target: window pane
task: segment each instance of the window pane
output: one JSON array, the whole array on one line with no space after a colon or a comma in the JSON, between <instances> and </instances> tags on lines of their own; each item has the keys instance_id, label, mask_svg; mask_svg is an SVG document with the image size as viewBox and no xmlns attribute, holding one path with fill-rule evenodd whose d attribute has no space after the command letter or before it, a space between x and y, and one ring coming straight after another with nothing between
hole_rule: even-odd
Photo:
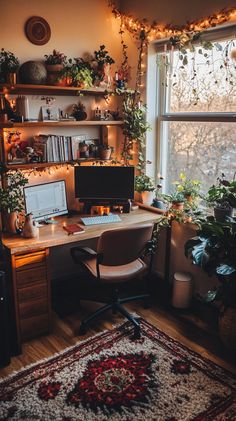
<instances>
[{"instance_id":1,"label":"window pane","mask_svg":"<svg viewBox=\"0 0 236 421\"><path fill-rule=\"evenodd\" d=\"M233 179L236 168L236 132L234 123L190 122L163 122L163 129L164 136L162 144L162 157L163 169L162 174L164 175L166 182L165 190L170 193L173 188L172 182L177 180L180 172L184 171L189 178L199 179L202 183L202 189L205 193L211 184L216 183L216 179L223 172L228 178Z\"/></svg>"},{"instance_id":2,"label":"window pane","mask_svg":"<svg viewBox=\"0 0 236 421\"><path fill-rule=\"evenodd\" d=\"M236 111L236 59L232 57L236 47L235 39L230 41L212 43L213 49L205 49L200 46L194 47L194 51L186 50L184 52L178 51L173 51L169 53L167 69L167 85L169 102L166 105L166 112L232 112Z\"/></svg>"}]
</instances>

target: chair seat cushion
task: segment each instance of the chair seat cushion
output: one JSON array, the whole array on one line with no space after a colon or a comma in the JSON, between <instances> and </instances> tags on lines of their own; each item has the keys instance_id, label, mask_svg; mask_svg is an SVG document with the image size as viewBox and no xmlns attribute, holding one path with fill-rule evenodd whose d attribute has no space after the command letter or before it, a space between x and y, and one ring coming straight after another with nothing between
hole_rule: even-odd
<instances>
[{"instance_id":1,"label":"chair seat cushion","mask_svg":"<svg viewBox=\"0 0 236 421\"><path fill-rule=\"evenodd\" d=\"M100 273L100 277L101 281L105 282L109 282L118 283L127 281L145 274L144 273L147 271L147 265L140 259L138 259L128 264L117 266L109 266L99 265ZM96 262L96 258L82 262L88 269L92 274L93 276L97 277Z\"/></svg>"}]
</instances>

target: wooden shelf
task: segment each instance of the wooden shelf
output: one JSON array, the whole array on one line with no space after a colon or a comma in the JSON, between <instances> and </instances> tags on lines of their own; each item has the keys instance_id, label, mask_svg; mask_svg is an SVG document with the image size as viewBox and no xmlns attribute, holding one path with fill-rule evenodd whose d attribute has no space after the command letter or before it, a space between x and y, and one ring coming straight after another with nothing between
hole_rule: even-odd
<instances>
[{"instance_id":1,"label":"wooden shelf","mask_svg":"<svg viewBox=\"0 0 236 421\"><path fill-rule=\"evenodd\" d=\"M85 159L79 159L75 161L71 161L53 162L28 163L28 164L24 163L20 164L21 163L15 164L7 164L3 166L4 170L9 171L9 170L22 169L29 169L36 170L41 168L45 168L55 166L69 165L73 165L90 162L111 162L112 158L108 160L103 159L99 158L89 158Z\"/></svg>"},{"instance_id":2,"label":"wooden shelf","mask_svg":"<svg viewBox=\"0 0 236 421\"><path fill-rule=\"evenodd\" d=\"M81 94L92 95L97 95L104 96L108 94L115 92L109 89L105 90L101 88L97 87L92 87L88 89L83 89L78 87L62 86L41 85L23 84L18 84L14 85L8 84L0 84L0 93L7 94L18 94L41 95L45 94L64 95L77 95Z\"/></svg>"},{"instance_id":3,"label":"wooden shelf","mask_svg":"<svg viewBox=\"0 0 236 421\"><path fill-rule=\"evenodd\" d=\"M22 122L16 122L0 123L0 128L10 128L39 127L66 127L87 126L119 126L123 125L123 121L117 120L118 121L112 120L111 121L105 120L107 121L101 120L85 120L81 121L56 121L46 122L42 121Z\"/></svg>"}]
</instances>

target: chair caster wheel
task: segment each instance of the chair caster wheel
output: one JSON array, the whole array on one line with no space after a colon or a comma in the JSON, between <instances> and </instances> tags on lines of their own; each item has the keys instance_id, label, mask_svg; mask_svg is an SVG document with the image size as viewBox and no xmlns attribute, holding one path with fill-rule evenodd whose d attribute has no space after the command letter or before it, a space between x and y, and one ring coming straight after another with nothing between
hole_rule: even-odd
<instances>
[{"instance_id":1,"label":"chair caster wheel","mask_svg":"<svg viewBox=\"0 0 236 421\"><path fill-rule=\"evenodd\" d=\"M82 336L86 334L87 332L87 331L86 327L82 324L81 323L79 330L79 336Z\"/></svg>"}]
</instances>

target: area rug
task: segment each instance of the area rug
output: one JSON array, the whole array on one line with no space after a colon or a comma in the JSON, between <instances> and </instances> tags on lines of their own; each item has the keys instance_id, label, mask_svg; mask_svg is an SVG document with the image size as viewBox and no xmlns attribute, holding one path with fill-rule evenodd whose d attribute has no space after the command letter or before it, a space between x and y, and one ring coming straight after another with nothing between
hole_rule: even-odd
<instances>
[{"instance_id":1,"label":"area rug","mask_svg":"<svg viewBox=\"0 0 236 421\"><path fill-rule=\"evenodd\" d=\"M35 364L1 381L0 386L0 420L78 421L103 421L110 420L129 421L133 420L160 421L236 421L236 404L235 400L236 378L230 373L182 345L145 321L141 319L142 338L134 341L131 334L133 327L127 322L111 331L107 331L78 344L48 359Z\"/></svg>"}]
</instances>

